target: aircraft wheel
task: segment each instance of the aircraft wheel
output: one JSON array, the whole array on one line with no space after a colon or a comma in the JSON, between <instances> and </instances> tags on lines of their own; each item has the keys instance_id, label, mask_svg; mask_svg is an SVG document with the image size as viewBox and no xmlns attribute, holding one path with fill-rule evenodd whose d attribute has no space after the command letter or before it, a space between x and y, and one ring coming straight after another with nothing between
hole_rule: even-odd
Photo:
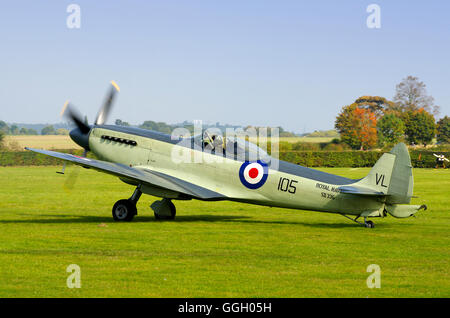
<instances>
[{"instance_id":1,"label":"aircraft wheel","mask_svg":"<svg viewBox=\"0 0 450 318\"><path fill-rule=\"evenodd\" d=\"M365 227L368 228L374 228L375 227L373 222L372 221L368 221L365 223Z\"/></svg>"},{"instance_id":2,"label":"aircraft wheel","mask_svg":"<svg viewBox=\"0 0 450 318\"><path fill-rule=\"evenodd\" d=\"M131 221L137 213L137 209L135 204L130 200L126 199L124 199L117 201L114 205L112 211L113 219L116 221Z\"/></svg>"},{"instance_id":3,"label":"aircraft wheel","mask_svg":"<svg viewBox=\"0 0 450 318\"><path fill-rule=\"evenodd\" d=\"M169 200L167 199L163 199L162 201L158 201L156 202L160 202L160 209L163 209L164 209L164 205L165 206L169 208L169 214L162 214L158 213L158 211L159 209L155 209L154 214L156 220L171 220L175 219L176 213L176 208L174 204Z\"/></svg>"}]
</instances>

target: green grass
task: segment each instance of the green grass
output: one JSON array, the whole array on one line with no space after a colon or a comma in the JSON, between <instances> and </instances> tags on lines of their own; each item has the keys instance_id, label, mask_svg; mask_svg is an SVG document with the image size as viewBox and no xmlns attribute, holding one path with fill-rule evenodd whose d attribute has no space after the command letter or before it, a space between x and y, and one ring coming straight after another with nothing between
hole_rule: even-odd
<instances>
[{"instance_id":1,"label":"green grass","mask_svg":"<svg viewBox=\"0 0 450 318\"><path fill-rule=\"evenodd\" d=\"M177 220L168 222L155 221L148 206L154 198L143 196L138 204L139 214L132 223L116 223L111 220L111 207L117 199L129 197L133 189L113 177L81 168L76 186L69 194L62 188L66 177L54 173L61 167L10 167L0 169L0 297L389 297L450 297L450 229L449 206L450 170L415 170L415 203L427 203L429 210L418 214L417 218L399 220L391 217L375 219L376 229L365 229L338 215L270 208L226 202L177 201ZM66 288L67 266L74 263L81 267L82 289ZM366 285L367 274L366 269L369 264L381 265L381 289L369 289ZM368 169L325 169L330 172L356 178L366 174Z\"/></svg>"}]
</instances>

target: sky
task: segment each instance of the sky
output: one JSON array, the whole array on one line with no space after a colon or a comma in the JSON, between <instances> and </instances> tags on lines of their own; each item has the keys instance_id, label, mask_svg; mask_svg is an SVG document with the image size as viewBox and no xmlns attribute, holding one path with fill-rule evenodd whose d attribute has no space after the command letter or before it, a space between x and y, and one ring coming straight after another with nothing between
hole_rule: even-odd
<instances>
[{"instance_id":1,"label":"sky","mask_svg":"<svg viewBox=\"0 0 450 318\"><path fill-rule=\"evenodd\" d=\"M333 128L336 116L342 107L350 104L361 95L373 95L393 99L396 84L409 75L416 76L427 85L427 90L441 108L441 116L450 115L450 0L410 1L403 0L389 1L324 1L212 0L110 1L2 1L0 16L0 121L24 123L61 123L60 111L67 98L93 122L111 81L115 80L121 89L109 119L110 124L119 118L132 124L139 124L146 120L162 121L170 123L198 120L242 125L277 126L300 133ZM67 28L69 14L66 9L72 3L80 6L80 28ZM367 18L371 15L366 10L371 3L380 7L380 28L367 28Z\"/></svg>"}]
</instances>

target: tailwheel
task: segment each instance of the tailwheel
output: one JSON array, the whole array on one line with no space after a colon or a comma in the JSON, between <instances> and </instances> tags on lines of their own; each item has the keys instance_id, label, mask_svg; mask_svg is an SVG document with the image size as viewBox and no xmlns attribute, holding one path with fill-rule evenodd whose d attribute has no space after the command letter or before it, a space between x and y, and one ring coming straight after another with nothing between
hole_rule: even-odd
<instances>
[{"instance_id":1,"label":"tailwheel","mask_svg":"<svg viewBox=\"0 0 450 318\"><path fill-rule=\"evenodd\" d=\"M159 201L155 201L151 206L154 212L155 219L158 220L171 220L175 219L176 212L176 208L174 204L172 203L170 199L163 198L165 199Z\"/></svg>"},{"instance_id":2,"label":"tailwheel","mask_svg":"<svg viewBox=\"0 0 450 318\"><path fill-rule=\"evenodd\" d=\"M371 221L367 221L367 217L364 217L364 223L363 223L359 221L358 222L358 218L360 218L360 216L358 216L354 219L344 214L340 214L343 216L361 225L362 225L367 228L374 228L375 226L373 222Z\"/></svg>"},{"instance_id":3,"label":"tailwheel","mask_svg":"<svg viewBox=\"0 0 450 318\"><path fill-rule=\"evenodd\" d=\"M114 205L112 211L113 219L116 221L131 221L137 213L137 210L136 205L132 200L128 199L124 199L117 201Z\"/></svg>"}]
</instances>

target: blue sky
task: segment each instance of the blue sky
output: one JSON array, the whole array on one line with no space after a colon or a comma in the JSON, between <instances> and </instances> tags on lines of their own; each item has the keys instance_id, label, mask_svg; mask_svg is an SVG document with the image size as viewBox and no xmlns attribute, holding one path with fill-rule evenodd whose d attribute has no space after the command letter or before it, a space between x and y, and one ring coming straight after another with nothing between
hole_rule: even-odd
<instances>
[{"instance_id":1,"label":"blue sky","mask_svg":"<svg viewBox=\"0 0 450 318\"><path fill-rule=\"evenodd\" d=\"M363 95L378 95L391 99L395 92L395 85L408 75L418 76L427 85L428 91L442 108L441 115L450 115L450 18L450 1L270 1L231 0L215 1L160 1L11 1L3 4L0 13L0 119L9 122L48 123L61 122L59 114L65 100L70 99L92 122L104 97L110 80L115 79L122 88L109 122L117 117L136 125L145 120L165 121L170 123L200 119L207 122L280 126L299 132L333 128L335 116L341 108ZM81 29L70 29L66 27L67 7L71 2L81 6ZM381 29L370 29L366 27L367 5L377 3L381 9Z\"/></svg>"}]
</instances>

